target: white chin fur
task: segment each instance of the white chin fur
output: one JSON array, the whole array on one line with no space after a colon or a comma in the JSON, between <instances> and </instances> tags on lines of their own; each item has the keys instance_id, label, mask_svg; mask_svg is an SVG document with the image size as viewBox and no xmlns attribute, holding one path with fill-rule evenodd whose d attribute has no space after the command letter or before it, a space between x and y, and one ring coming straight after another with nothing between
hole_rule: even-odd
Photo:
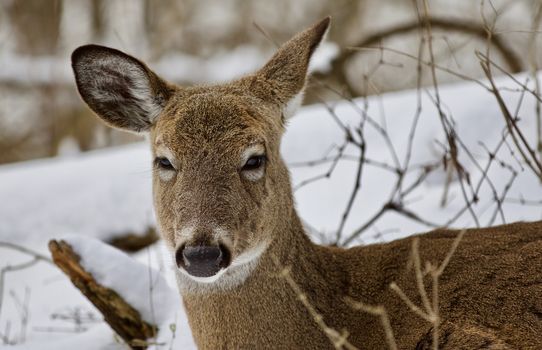
<instances>
[{"instance_id":1,"label":"white chin fur","mask_svg":"<svg viewBox=\"0 0 542 350\"><path fill-rule=\"evenodd\" d=\"M208 284L216 282L227 270L228 269L220 269L215 275L207 277L201 277L193 276L189 274L183 269L179 268L179 271L186 276L196 282Z\"/></svg>"},{"instance_id":2,"label":"white chin fur","mask_svg":"<svg viewBox=\"0 0 542 350\"><path fill-rule=\"evenodd\" d=\"M208 277L198 277L192 276L182 269L177 269L178 273L176 274L181 291L188 293L201 293L219 290L226 290L231 289L240 285L248 278L257 265L259 259L268 247L268 243L264 243L244 252L234 259L231 264L227 268L219 270L218 274Z\"/></svg>"}]
</instances>

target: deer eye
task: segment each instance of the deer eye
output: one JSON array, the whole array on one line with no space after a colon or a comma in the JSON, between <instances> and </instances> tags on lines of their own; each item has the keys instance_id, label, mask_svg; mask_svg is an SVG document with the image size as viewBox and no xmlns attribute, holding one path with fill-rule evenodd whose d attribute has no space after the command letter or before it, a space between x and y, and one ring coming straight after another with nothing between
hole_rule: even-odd
<instances>
[{"instance_id":1,"label":"deer eye","mask_svg":"<svg viewBox=\"0 0 542 350\"><path fill-rule=\"evenodd\" d=\"M157 157L155 160L155 165L160 168L162 169L169 170L174 170L174 168L170 161L167 158L163 157Z\"/></svg>"},{"instance_id":2,"label":"deer eye","mask_svg":"<svg viewBox=\"0 0 542 350\"><path fill-rule=\"evenodd\" d=\"M253 156L248 159L244 165L242 169L244 171L256 170L262 167L265 162L266 158L264 155L259 155L257 156Z\"/></svg>"}]
</instances>

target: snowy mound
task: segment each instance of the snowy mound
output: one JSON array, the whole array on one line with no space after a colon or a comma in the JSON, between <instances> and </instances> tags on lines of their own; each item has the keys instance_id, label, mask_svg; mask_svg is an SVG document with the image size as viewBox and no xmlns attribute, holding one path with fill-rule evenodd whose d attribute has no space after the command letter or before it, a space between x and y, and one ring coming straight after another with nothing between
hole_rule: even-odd
<instances>
[{"instance_id":1,"label":"snowy mound","mask_svg":"<svg viewBox=\"0 0 542 350\"><path fill-rule=\"evenodd\" d=\"M147 324L160 325L166 322L181 307L178 292L170 287L158 270L137 262L131 257L117 249L94 238L78 236L69 236L63 238L74 250L81 259L80 263L96 280L99 284L115 291L130 305L137 309Z\"/></svg>"},{"instance_id":2,"label":"snowy mound","mask_svg":"<svg viewBox=\"0 0 542 350\"><path fill-rule=\"evenodd\" d=\"M34 161L0 167L0 198L9 199L0 201L0 239L45 247L48 240L72 233L100 238L104 240L129 233L142 234L147 227L155 225L151 200L151 181L150 155L145 145L141 144L107 150L90 152L78 157Z\"/></svg>"},{"instance_id":3,"label":"snowy mound","mask_svg":"<svg viewBox=\"0 0 542 350\"><path fill-rule=\"evenodd\" d=\"M81 266L93 276L99 284L115 291L130 305L134 307L140 314L143 320L150 324L159 326L159 333L153 342L159 343L171 341L172 330L171 325L182 328L182 334L187 335L178 341L177 346L184 348L194 346L188 331L188 326L178 291L168 285L161 272L147 265L141 263L119 250L90 237L74 236L69 236L63 238L74 250L80 258Z\"/></svg>"}]
</instances>

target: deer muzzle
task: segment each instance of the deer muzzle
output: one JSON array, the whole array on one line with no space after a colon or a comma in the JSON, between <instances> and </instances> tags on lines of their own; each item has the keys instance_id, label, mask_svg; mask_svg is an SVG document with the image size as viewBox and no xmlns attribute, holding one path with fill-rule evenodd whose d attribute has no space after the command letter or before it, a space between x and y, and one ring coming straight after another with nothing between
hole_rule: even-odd
<instances>
[{"instance_id":1,"label":"deer muzzle","mask_svg":"<svg viewBox=\"0 0 542 350\"><path fill-rule=\"evenodd\" d=\"M225 269L229 266L231 259L231 255L227 247L221 244L216 245L196 245L192 246L184 245L179 248L176 253L176 262L178 267L183 269L190 275L196 277L211 277L218 273L221 269Z\"/></svg>"}]
</instances>

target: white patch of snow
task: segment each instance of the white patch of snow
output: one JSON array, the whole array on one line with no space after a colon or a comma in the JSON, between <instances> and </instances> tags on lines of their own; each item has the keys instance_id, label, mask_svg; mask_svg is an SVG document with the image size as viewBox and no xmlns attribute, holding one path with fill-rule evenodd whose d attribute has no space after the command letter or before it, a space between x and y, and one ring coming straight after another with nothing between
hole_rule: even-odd
<instances>
[{"instance_id":1,"label":"white patch of snow","mask_svg":"<svg viewBox=\"0 0 542 350\"><path fill-rule=\"evenodd\" d=\"M107 150L94 151L75 157L67 157L39 160L16 164L0 166L0 213L0 239L24 245L45 246L50 239L75 232L81 235L91 236L106 240L128 233L143 234L148 226L155 226L151 190L151 159L148 145L138 144Z\"/></svg>"},{"instance_id":2,"label":"white patch of snow","mask_svg":"<svg viewBox=\"0 0 542 350\"><path fill-rule=\"evenodd\" d=\"M315 72L326 73L331 70L331 62L336 58L340 51L339 47L336 43L327 41L323 41L318 47L311 58L309 68L309 72Z\"/></svg>"},{"instance_id":3,"label":"white patch of snow","mask_svg":"<svg viewBox=\"0 0 542 350\"><path fill-rule=\"evenodd\" d=\"M61 350L66 349L89 350L126 350L126 345L114 337L108 325L104 324L100 324L84 332L75 334L76 335L70 334L47 341L30 341L26 343L9 347L9 349L16 350L34 350L38 349L43 350Z\"/></svg>"},{"instance_id":4,"label":"white patch of snow","mask_svg":"<svg viewBox=\"0 0 542 350\"><path fill-rule=\"evenodd\" d=\"M298 111L302 104L304 96L304 94L305 86L303 89L287 102L283 110L283 115L286 120L290 119Z\"/></svg>"},{"instance_id":5,"label":"white patch of snow","mask_svg":"<svg viewBox=\"0 0 542 350\"><path fill-rule=\"evenodd\" d=\"M440 86L440 94L445 112L453 117L458 134L482 166L486 164L488 156L481 142L492 150L501 139L502 132L506 125L494 96L474 82ZM327 232L331 238L339 223L353 185L356 171L356 162L349 160L341 160L330 177L299 189L295 193L298 212L305 221L320 232ZM282 153L287 163L321 159L331 147L339 145L344 141L344 132L321 105L304 106L297 115L290 120L282 145ZM368 114L376 121L386 120L388 133L400 160L404 159L411 125L416 112L416 91L402 91L368 98ZM410 194L409 208L422 217L442 225L465 205L458 181L452 182L449 191L449 201L445 207L439 206L444 192L443 170L439 169L429 183L425 183ZM395 174L370 166L365 166L362 178L361 189L353 206L351 218L345 226L345 232L352 231L373 216L388 199L396 178ZM427 93L422 93L422 111L415 136L411 164L422 164L431 161L439 161L441 152L436 143L446 144L437 110ZM519 172L506 197L535 199L542 198L542 187L530 170L522 168L505 146L499 153L499 159L511 164ZM377 231L394 231L386 236L385 240L395 239L417 232L428 231L428 227L398 214L388 213L366 234L371 235ZM365 136L367 147L367 158L393 165L393 160L385 141L373 127L365 126ZM526 93L519 109L519 125L525 132L532 145L536 145L536 129L535 98ZM525 220L539 220L542 215L540 206L528 206L506 201L502 206L506 222ZM491 187L484 183L479 194L480 201L472 206L482 225L487 225L494 211L494 206L489 209L488 205L495 202ZM338 102L333 110L343 123L354 127L358 125L364 100L357 99L358 110L348 103ZM505 101L513 112L521 99L521 94L517 89L517 85L507 77L496 79ZM294 186L309 178L325 173L331 164L327 164L311 167L297 167L290 169ZM512 174L495 162L487 173L500 196ZM459 159L471 176L471 182L477 184L482 174L464 152L459 151ZM474 226L473 219L467 211L454 223L454 227ZM357 155L356 150L348 146L344 154ZM409 184L417 174L406 176L405 184ZM515 77L524 83L526 77L522 75ZM367 236L364 242L371 242L375 239ZM498 215L494 224L503 223Z\"/></svg>"},{"instance_id":6,"label":"white patch of snow","mask_svg":"<svg viewBox=\"0 0 542 350\"><path fill-rule=\"evenodd\" d=\"M61 140L61 141L58 147L58 152L57 152L59 156L74 156L80 153L81 151L79 146L76 140L72 137L66 137Z\"/></svg>"},{"instance_id":7,"label":"white patch of snow","mask_svg":"<svg viewBox=\"0 0 542 350\"><path fill-rule=\"evenodd\" d=\"M152 268L139 263L129 256L121 251L94 238L79 236L68 236L63 238L81 258L81 264L96 280L100 284L114 290L139 312L144 320L151 324L159 325L169 318L179 305L179 299L178 294L170 288L159 272Z\"/></svg>"}]
</instances>

